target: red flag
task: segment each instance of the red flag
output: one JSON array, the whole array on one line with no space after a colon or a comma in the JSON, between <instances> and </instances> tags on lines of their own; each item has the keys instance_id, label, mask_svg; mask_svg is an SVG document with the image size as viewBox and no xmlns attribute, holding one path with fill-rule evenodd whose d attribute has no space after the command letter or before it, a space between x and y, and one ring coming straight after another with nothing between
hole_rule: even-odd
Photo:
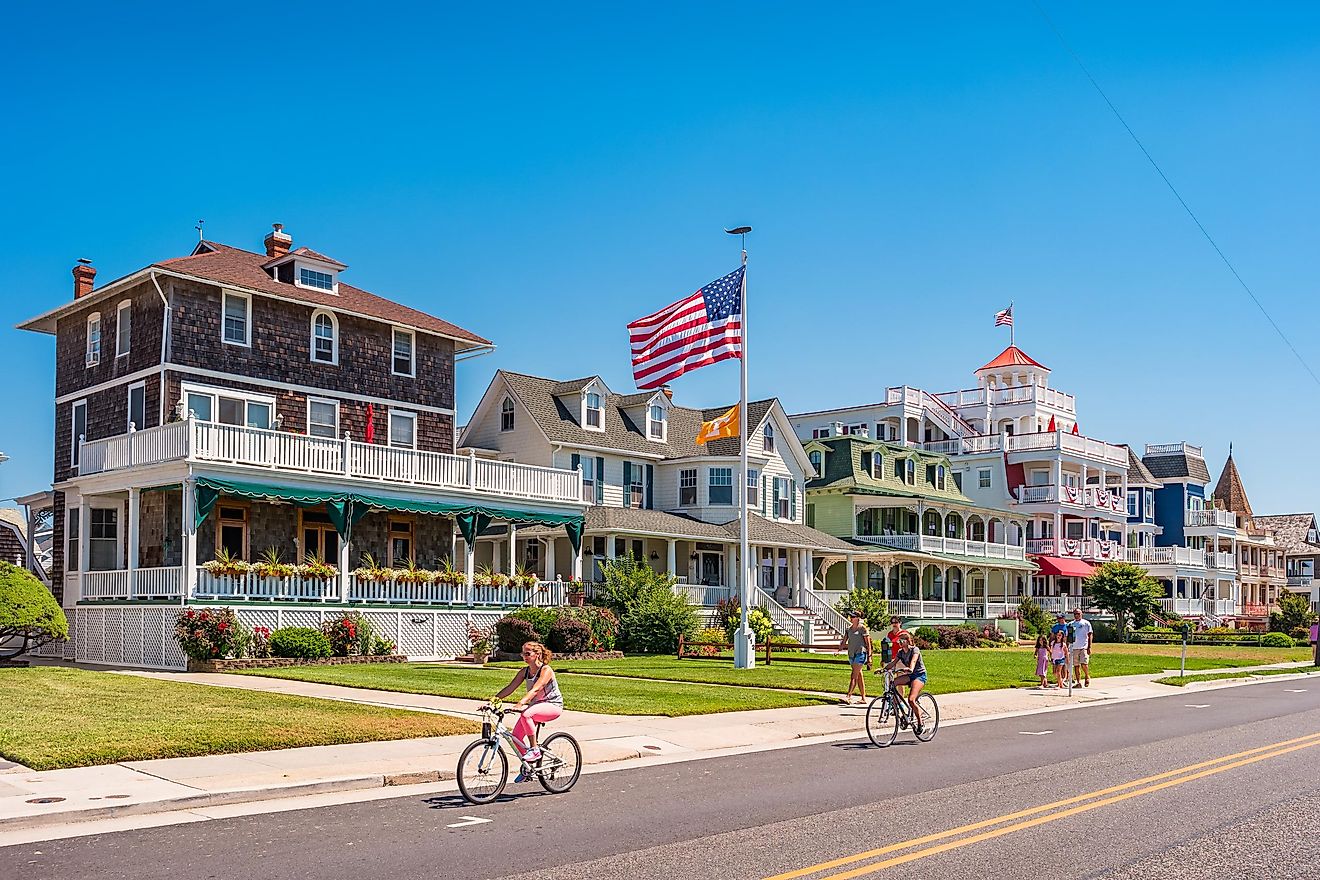
<instances>
[{"instance_id":1,"label":"red flag","mask_svg":"<svg viewBox=\"0 0 1320 880\"><path fill-rule=\"evenodd\" d=\"M365 442L368 444L374 443L374 409L373 405L369 403L366 412Z\"/></svg>"},{"instance_id":2,"label":"red flag","mask_svg":"<svg viewBox=\"0 0 1320 880\"><path fill-rule=\"evenodd\" d=\"M1079 435L1079 430L1078 423L1074 422L1071 433L1074 435Z\"/></svg>"},{"instance_id":3,"label":"red flag","mask_svg":"<svg viewBox=\"0 0 1320 880\"><path fill-rule=\"evenodd\" d=\"M1055 432L1057 430L1056 421L1053 414L1050 419L1047 427L1047 431L1051 432Z\"/></svg>"}]
</instances>

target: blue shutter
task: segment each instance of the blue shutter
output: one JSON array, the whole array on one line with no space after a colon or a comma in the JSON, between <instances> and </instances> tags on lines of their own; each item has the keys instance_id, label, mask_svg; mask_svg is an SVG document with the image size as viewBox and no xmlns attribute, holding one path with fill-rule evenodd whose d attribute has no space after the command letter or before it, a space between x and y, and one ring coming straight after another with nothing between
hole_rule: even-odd
<instances>
[{"instance_id":1,"label":"blue shutter","mask_svg":"<svg viewBox=\"0 0 1320 880\"><path fill-rule=\"evenodd\" d=\"M645 505L646 509L653 509L653 495L654 467L650 464L645 464Z\"/></svg>"},{"instance_id":2,"label":"blue shutter","mask_svg":"<svg viewBox=\"0 0 1320 880\"><path fill-rule=\"evenodd\" d=\"M631 498L632 470L632 463L625 460L623 464L623 506L626 508L631 506Z\"/></svg>"},{"instance_id":3,"label":"blue shutter","mask_svg":"<svg viewBox=\"0 0 1320 880\"><path fill-rule=\"evenodd\" d=\"M595 503L599 505L604 503L605 461L603 457L596 457L596 466Z\"/></svg>"},{"instance_id":4,"label":"blue shutter","mask_svg":"<svg viewBox=\"0 0 1320 880\"><path fill-rule=\"evenodd\" d=\"M796 505L796 481L791 479L789 482L790 504L790 519L796 523L797 506Z\"/></svg>"}]
</instances>

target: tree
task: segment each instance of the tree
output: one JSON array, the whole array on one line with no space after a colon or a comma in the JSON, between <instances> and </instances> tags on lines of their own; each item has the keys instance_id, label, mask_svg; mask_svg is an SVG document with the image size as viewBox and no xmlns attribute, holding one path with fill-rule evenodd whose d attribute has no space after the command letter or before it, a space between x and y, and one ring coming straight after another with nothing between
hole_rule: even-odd
<instances>
[{"instance_id":1,"label":"tree","mask_svg":"<svg viewBox=\"0 0 1320 880\"><path fill-rule=\"evenodd\" d=\"M846 618L854 611L860 615L868 629L875 631L887 630L890 617L888 601L883 590L874 588L867 584L858 584L835 603L834 609Z\"/></svg>"},{"instance_id":2,"label":"tree","mask_svg":"<svg viewBox=\"0 0 1320 880\"><path fill-rule=\"evenodd\" d=\"M1102 565L1090 576L1083 581L1084 592L1094 599L1097 606L1114 614L1119 641L1126 641L1129 622L1136 628L1150 625L1160 610L1164 590L1160 583L1150 576L1148 572L1139 566L1124 562L1110 562Z\"/></svg>"},{"instance_id":3,"label":"tree","mask_svg":"<svg viewBox=\"0 0 1320 880\"><path fill-rule=\"evenodd\" d=\"M659 592L672 593L676 580L673 576L656 572L648 563L629 554L606 563L602 567L605 583L597 593L595 601L613 612L622 619L630 609L650 593Z\"/></svg>"},{"instance_id":4,"label":"tree","mask_svg":"<svg viewBox=\"0 0 1320 880\"><path fill-rule=\"evenodd\" d=\"M1309 595L1284 590L1275 601L1279 609L1270 613L1270 630L1290 634L1298 628L1307 629L1317 618L1311 607Z\"/></svg>"},{"instance_id":5,"label":"tree","mask_svg":"<svg viewBox=\"0 0 1320 880\"><path fill-rule=\"evenodd\" d=\"M64 613L50 591L31 573L22 568L0 560L0 659L10 659L52 641L68 637L68 623Z\"/></svg>"}]
</instances>

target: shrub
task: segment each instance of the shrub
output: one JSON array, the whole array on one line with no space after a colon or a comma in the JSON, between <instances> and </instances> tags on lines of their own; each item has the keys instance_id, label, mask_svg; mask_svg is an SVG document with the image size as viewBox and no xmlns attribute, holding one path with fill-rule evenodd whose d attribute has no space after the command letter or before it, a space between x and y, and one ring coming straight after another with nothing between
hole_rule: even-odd
<instances>
[{"instance_id":1,"label":"shrub","mask_svg":"<svg viewBox=\"0 0 1320 880\"><path fill-rule=\"evenodd\" d=\"M794 646L798 645L798 640L789 635L777 633L773 633L769 638L769 643L773 645Z\"/></svg>"},{"instance_id":2,"label":"shrub","mask_svg":"<svg viewBox=\"0 0 1320 880\"><path fill-rule=\"evenodd\" d=\"M1279 648L1294 647L1294 640L1285 633L1277 632L1269 632L1262 637L1260 644L1264 647Z\"/></svg>"},{"instance_id":3,"label":"shrub","mask_svg":"<svg viewBox=\"0 0 1320 880\"><path fill-rule=\"evenodd\" d=\"M1285 590L1277 598L1276 602L1278 610L1271 612L1269 626L1270 630L1286 633L1300 627L1309 629L1309 625L1316 621L1316 615L1310 604L1309 594L1297 593Z\"/></svg>"},{"instance_id":4,"label":"shrub","mask_svg":"<svg viewBox=\"0 0 1320 880\"><path fill-rule=\"evenodd\" d=\"M323 659L331 656L332 650L330 641L320 630L307 627L284 627L274 631L270 638L270 649L273 656L285 658L314 659Z\"/></svg>"},{"instance_id":5,"label":"shrub","mask_svg":"<svg viewBox=\"0 0 1320 880\"><path fill-rule=\"evenodd\" d=\"M644 593L624 615L621 622L625 645L629 650L652 653L672 653L676 651L679 635L689 638L698 630L698 620L696 612L685 594L676 594L667 587L662 590L650 590Z\"/></svg>"},{"instance_id":6,"label":"shrub","mask_svg":"<svg viewBox=\"0 0 1320 880\"><path fill-rule=\"evenodd\" d=\"M361 655L370 653L373 632L369 621L359 612L345 612L337 617L328 619L322 622L320 629L329 642L333 656Z\"/></svg>"},{"instance_id":7,"label":"shrub","mask_svg":"<svg viewBox=\"0 0 1320 880\"><path fill-rule=\"evenodd\" d=\"M271 630L267 627L257 626L251 629L251 639L248 651L248 655L254 658L267 658L271 656L270 643Z\"/></svg>"},{"instance_id":8,"label":"shrub","mask_svg":"<svg viewBox=\"0 0 1320 880\"><path fill-rule=\"evenodd\" d=\"M1305 638L1298 638L1294 639L1294 643L1295 647L1303 648L1307 648L1311 647L1311 643L1309 636Z\"/></svg>"},{"instance_id":9,"label":"shrub","mask_svg":"<svg viewBox=\"0 0 1320 880\"><path fill-rule=\"evenodd\" d=\"M556 654L569 654L582 653L590 650L593 636L591 629L586 622L565 615L557 618L549 629L547 645Z\"/></svg>"},{"instance_id":10,"label":"shrub","mask_svg":"<svg viewBox=\"0 0 1320 880\"><path fill-rule=\"evenodd\" d=\"M727 641L726 634L722 628L708 627L700 630L692 637L692 641L698 643L711 642L718 644L699 644L695 647L685 647L686 656L709 657L719 656L721 649L716 645Z\"/></svg>"},{"instance_id":11,"label":"shrub","mask_svg":"<svg viewBox=\"0 0 1320 880\"><path fill-rule=\"evenodd\" d=\"M1298 626L1290 631L1289 635L1296 640L1299 639L1305 639L1309 645L1310 636L1310 631L1308 627L1302 626Z\"/></svg>"},{"instance_id":12,"label":"shrub","mask_svg":"<svg viewBox=\"0 0 1320 880\"><path fill-rule=\"evenodd\" d=\"M604 584L597 594L597 601L612 611L621 619L625 617L630 609L651 594L661 592L673 594L674 577L656 572L649 564L630 554L603 565Z\"/></svg>"},{"instance_id":13,"label":"shrub","mask_svg":"<svg viewBox=\"0 0 1320 880\"><path fill-rule=\"evenodd\" d=\"M539 636L531 622L521 618L506 616L495 623L495 630L499 651L516 654L520 652L525 643L531 641L539 641Z\"/></svg>"},{"instance_id":14,"label":"shrub","mask_svg":"<svg viewBox=\"0 0 1320 880\"><path fill-rule=\"evenodd\" d=\"M614 650L618 639L619 629L619 621L616 615L607 608L596 606L584 606L559 609L559 616L580 620L588 626L592 635L592 642L588 650L601 652Z\"/></svg>"},{"instance_id":15,"label":"shrub","mask_svg":"<svg viewBox=\"0 0 1320 880\"><path fill-rule=\"evenodd\" d=\"M371 640L370 653L376 656L390 656L397 653L397 646L395 642L387 638L373 636Z\"/></svg>"},{"instance_id":16,"label":"shrub","mask_svg":"<svg viewBox=\"0 0 1320 880\"><path fill-rule=\"evenodd\" d=\"M205 661L239 655L244 642L241 626L233 609L226 608L186 608L177 615L174 636L184 654L192 660Z\"/></svg>"},{"instance_id":17,"label":"shrub","mask_svg":"<svg viewBox=\"0 0 1320 880\"><path fill-rule=\"evenodd\" d=\"M1115 627L1106 623L1092 621L1093 635L1093 641L1099 643L1117 643L1119 639L1119 635Z\"/></svg>"},{"instance_id":18,"label":"shrub","mask_svg":"<svg viewBox=\"0 0 1320 880\"><path fill-rule=\"evenodd\" d=\"M14 657L57 639L68 638L68 623L66 617L50 590L45 587L37 577L24 568L0 561L0 645L12 640L12 646L0 650L0 660Z\"/></svg>"},{"instance_id":19,"label":"shrub","mask_svg":"<svg viewBox=\"0 0 1320 880\"><path fill-rule=\"evenodd\" d=\"M768 614L760 608L753 608L748 611L748 624L754 635L754 644L764 644L774 633L774 626ZM735 614L730 618L726 618L724 623L725 641L733 643L737 630L740 625L740 614L735 609Z\"/></svg>"},{"instance_id":20,"label":"shrub","mask_svg":"<svg viewBox=\"0 0 1320 880\"><path fill-rule=\"evenodd\" d=\"M509 617L525 620L531 623L538 637L537 641L544 641L548 636L552 627L560 613L559 609L551 608L527 607L511 613Z\"/></svg>"},{"instance_id":21,"label":"shrub","mask_svg":"<svg viewBox=\"0 0 1320 880\"><path fill-rule=\"evenodd\" d=\"M917 648L923 651L931 650L937 647L935 644L923 638L914 636L914 643Z\"/></svg>"},{"instance_id":22,"label":"shrub","mask_svg":"<svg viewBox=\"0 0 1320 880\"><path fill-rule=\"evenodd\" d=\"M1048 635L1053 622L1048 613L1033 598L1024 596L1020 599L1018 611L1026 635Z\"/></svg>"},{"instance_id":23,"label":"shrub","mask_svg":"<svg viewBox=\"0 0 1320 880\"><path fill-rule=\"evenodd\" d=\"M853 610L860 614L865 625L870 629L879 630L887 628L890 617L889 606L883 591L864 584L856 586L837 601L834 609L847 618Z\"/></svg>"},{"instance_id":24,"label":"shrub","mask_svg":"<svg viewBox=\"0 0 1320 880\"><path fill-rule=\"evenodd\" d=\"M939 640L939 635L934 626L925 625L917 627L913 635L914 639L923 639L931 644L937 644Z\"/></svg>"}]
</instances>

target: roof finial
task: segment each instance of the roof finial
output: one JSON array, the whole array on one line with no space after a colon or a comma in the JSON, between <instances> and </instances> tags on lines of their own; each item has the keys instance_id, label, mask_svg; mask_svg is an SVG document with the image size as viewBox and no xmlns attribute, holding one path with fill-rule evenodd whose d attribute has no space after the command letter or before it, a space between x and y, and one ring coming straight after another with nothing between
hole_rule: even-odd
<instances>
[{"instance_id":1,"label":"roof finial","mask_svg":"<svg viewBox=\"0 0 1320 880\"><path fill-rule=\"evenodd\" d=\"M1233 443L1234 442L1230 441L1229 453L1229 457L1231 458L1233 454Z\"/></svg>"},{"instance_id":2,"label":"roof finial","mask_svg":"<svg viewBox=\"0 0 1320 880\"><path fill-rule=\"evenodd\" d=\"M195 228L198 232L199 236L199 241L205 240L204 239L203 229L204 225L204 219L199 219Z\"/></svg>"}]
</instances>

